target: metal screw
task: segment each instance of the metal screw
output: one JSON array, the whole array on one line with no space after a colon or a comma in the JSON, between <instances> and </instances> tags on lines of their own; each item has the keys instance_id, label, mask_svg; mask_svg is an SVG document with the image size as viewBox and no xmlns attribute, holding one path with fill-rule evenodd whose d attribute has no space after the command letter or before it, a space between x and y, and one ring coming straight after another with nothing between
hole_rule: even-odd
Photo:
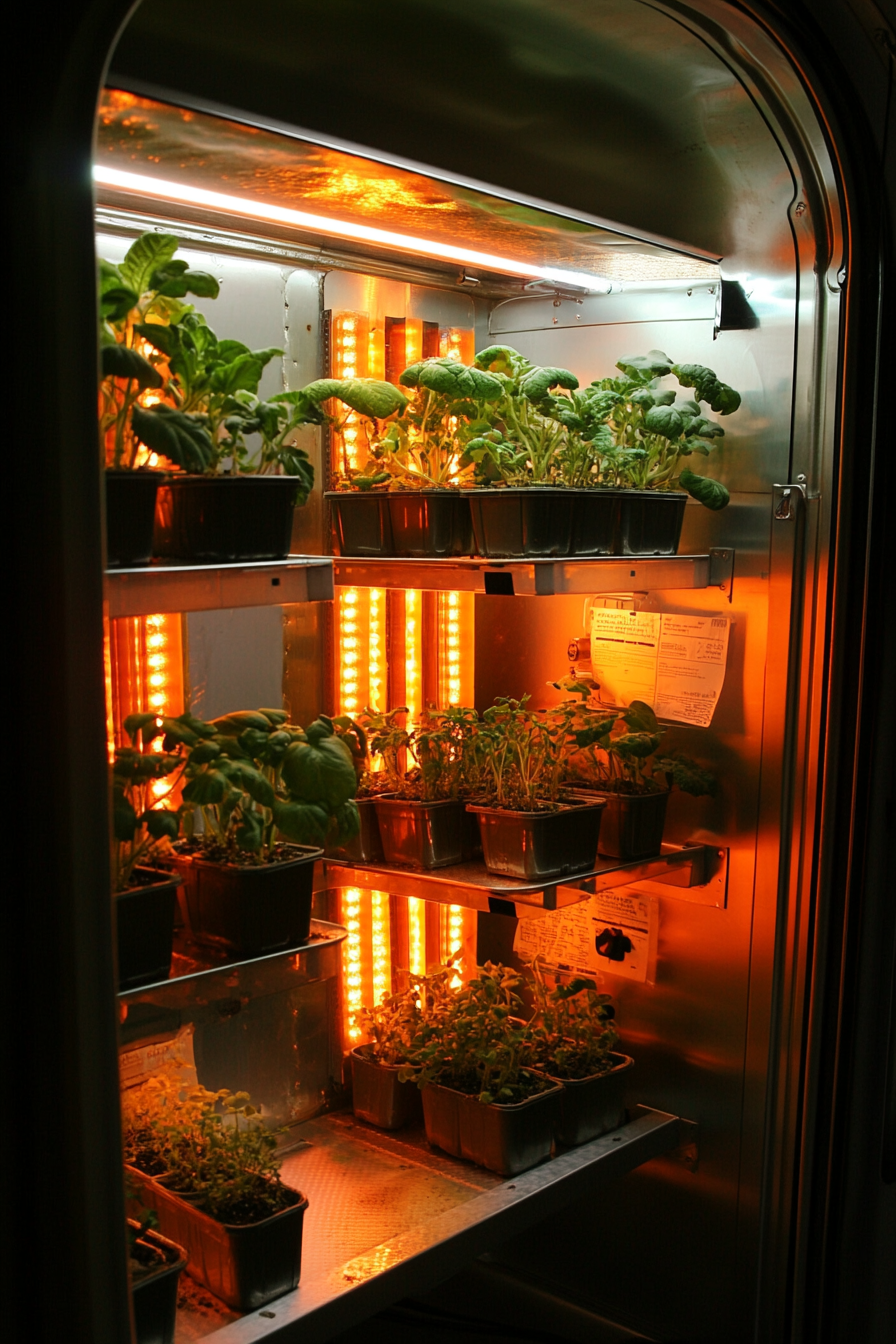
<instances>
[{"instance_id":1,"label":"metal screw","mask_svg":"<svg viewBox=\"0 0 896 1344\"><path fill-rule=\"evenodd\" d=\"M803 484L807 482L807 476L804 474L799 474L797 477L797 482Z\"/></svg>"},{"instance_id":2,"label":"metal screw","mask_svg":"<svg viewBox=\"0 0 896 1344\"><path fill-rule=\"evenodd\" d=\"M798 217L804 214L807 208L805 202L800 201L796 206L795 209L795 213Z\"/></svg>"}]
</instances>

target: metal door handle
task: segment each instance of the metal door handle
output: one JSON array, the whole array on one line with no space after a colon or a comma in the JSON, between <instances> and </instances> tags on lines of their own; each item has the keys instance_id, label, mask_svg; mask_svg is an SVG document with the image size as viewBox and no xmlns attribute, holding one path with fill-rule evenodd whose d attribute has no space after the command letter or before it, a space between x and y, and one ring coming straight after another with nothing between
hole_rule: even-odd
<instances>
[{"instance_id":1,"label":"metal door handle","mask_svg":"<svg viewBox=\"0 0 896 1344\"><path fill-rule=\"evenodd\" d=\"M806 493L806 487L802 482L783 485L777 483L774 488L783 492L774 509L774 516L777 521L792 521L796 515L796 511L794 507L795 500L805 501Z\"/></svg>"}]
</instances>

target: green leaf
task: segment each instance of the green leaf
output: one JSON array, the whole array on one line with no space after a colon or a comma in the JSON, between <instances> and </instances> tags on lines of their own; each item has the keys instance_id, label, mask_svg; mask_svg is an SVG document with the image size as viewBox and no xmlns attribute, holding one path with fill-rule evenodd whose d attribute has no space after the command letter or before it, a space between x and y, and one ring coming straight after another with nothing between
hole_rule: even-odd
<instances>
[{"instance_id":1,"label":"green leaf","mask_svg":"<svg viewBox=\"0 0 896 1344\"><path fill-rule=\"evenodd\" d=\"M149 287L167 298L183 298L189 293L198 297L217 298L219 293L219 284L215 277L209 273L189 270L185 261L172 261L152 274Z\"/></svg>"},{"instance_id":2,"label":"green leaf","mask_svg":"<svg viewBox=\"0 0 896 1344\"><path fill-rule=\"evenodd\" d=\"M141 820L144 824L151 837L156 840L166 838L173 841L177 839L180 828L179 815L175 812L165 809L152 809L142 815Z\"/></svg>"},{"instance_id":3,"label":"green leaf","mask_svg":"<svg viewBox=\"0 0 896 1344\"><path fill-rule=\"evenodd\" d=\"M654 406L645 413L644 420L645 429L651 433L657 434L670 440L676 439L681 435L683 428L683 421L681 415L671 406Z\"/></svg>"},{"instance_id":4,"label":"green leaf","mask_svg":"<svg viewBox=\"0 0 896 1344\"><path fill-rule=\"evenodd\" d=\"M336 736L325 737L315 743L310 741L312 724L308 731L309 741L293 743L284 754L281 769L281 777L294 798L305 802L322 804L330 810L337 808L354 796L357 782L351 754L345 744Z\"/></svg>"},{"instance_id":5,"label":"green leaf","mask_svg":"<svg viewBox=\"0 0 896 1344\"><path fill-rule=\"evenodd\" d=\"M152 713L138 713L127 716L123 722L123 726L130 739L134 741L137 733L142 731L150 724L155 725L157 716ZM157 729L150 737L158 736L162 729Z\"/></svg>"},{"instance_id":6,"label":"green leaf","mask_svg":"<svg viewBox=\"0 0 896 1344\"><path fill-rule=\"evenodd\" d=\"M637 732L658 733L660 729L654 710L648 703L640 700L632 700L621 716L629 728Z\"/></svg>"},{"instance_id":7,"label":"green leaf","mask_svg":"<svg viewBox=\"0 0 896 1344\"><path fill-rule=\"evenodd\" d=\"M658 759L653 764L654 771L660 771L672 779L675 785L685 792L693 796L703 796L715 794L717 787L715 777L688 757L676 755Z\"/></svg>"},{"instance_id":8,"label":"green leaf","mask_svg":"<svg viewBox=\"0 0 896 1344\"><path fill-rule=\"evenodd\" d=\"M121 344L104 344L101 348L101 367L103 376L135 380L141 389L162 387L163 383L162 376L146 358L137 351Z\"/></svg>"},{"instance_id":9,"label":"green leaf","mask_svg":"<svg viewBox=\"0 0 896 1344\"><path fill-rule=\"evenodd\" d=\"M204 770L189 781L183 790L183 798L185 802L200 806L207 806L221 803L231 791L231 786L225 775L217 770Z\"/></svg>"},{"instance_id":10,"label":"green leaf","mask_svg":"<svg viewBox=\"0 0 896 1344\"><path fill-rule=\"evenodd\" d=\"M136 436L145 446L189 472L201 473L207 469L214 459L214 448L208 431L200 418L163 405L158 405L148 409L136 406L132 410L132 425Z\"/></svg>"},{"instance_id":11,"label":"green leaf","mask_svg":"<svg viewBox=\"0 0 896 1344\"><path fill-rule=\"evenodd\" d=\"M651 380L669 374L673 369L672 361L664 352L657 350L650 350L646 356L624 357L617 361L616 367L637 381Z\"/></svg>"},{"instance_id":12,"label":"green leaf","mask_svg":"<svg viewBox=\"0 0 896 1344\"><path fill-rule=\"evenodd\" d=\"M197 765L205 764L219 757L221 753L221 749L219 745L213 741L204 741L197 744L190 753L190 765Z\"/></svg>"},{"instance_id":13,"label":"green leaf","mask_svg":"<svg viewBox=\"0 0 896 1344\"><path fill-rule=\"evenodd\" d=\"M262 772L249 765L240 765L239 770L239 778L243 787L252 799L261 806L269 809L273 807L275 796L273 788L270 782Z\"/></svg>"},{"instance_id":14,"label":"green leaf","mask_svg":"<svg viewBox=\"0 0 896 1344\"><path fill-rule=\"evenodd\" d=\"M730 501L730 494L726 487L716 480L698 475L688 469L683 469L679 476L679 482L691 496L706 507L714 511L720 510L727 506Z\"/></svg>"},{"instance_id":15,"label":"green leaf","mask_svg":"<svg viewBox=\"0 0 896 1344\"><path fill-rule=\"evenodd\" d=\"M723 414L730 414L737 410L741 403L740 394L729 386L723 383L710 368L694 364L673 365L672 369L682 386L695 388L700 401L705 401L709 403L713 411Z\"/></svg>"},{"instance_id":16,"label":"green leaf","mask_svg":"<svg viewBox=\"0 0 896 1344\"><path fill-rule=\"evenodd\" d=\"M402 392L391 384L380 380L359 378L342 380L334 379L320 379L306 386L302 391L303 395L316 404L335 397L360 414L377 419L384 419L407 406L407 399Z\"/></svg>"},{"instance_id":17,"label":"green leaf","mask_svg":"<svg viewBox=\"0 0 896 1344\"><path fill-rule=\"evenodd\" d=\"M243 390L255 393L263 371L262 363L250 353L239 356L231 362L214 368L211 374L210 383L214 392L230 394Z\"/></svg>"},{"instance_id":18,"label":"green leaf","mask_svg":"<svg viewBox=\"0 0 896 1344\"><path fill-rule=\"evenodd\" d=\"M124 283L119 268L102 259L99 264L99 292L100 310L102 318L111 322L121 321L138 302L139 296L134 289Z\"/></svg>"},{"instance_id":19,"label":"green leaf","mask_svg":"<svg viewBox=\"0 0 896 1344\"><path fill-rule=\"evenodd\" d=\"M151 279L154 273L172 259L180 242L175 236L163 233L146 232L132 244L119 268L122 277L127 285L141 295L150 288Z\"/></svg>"},{"instance_id":20,"label":"green leaf","mask_svg":"<svg viewBox=\"0 0 896 1344\"><path fill-rule=\"evenodd\" d=\"M252 852L256 852L261 849L264 838L264 819L261 814L250 808L241 808L240 820L235 830L235 836L237 844L240 849Z\"/></svg>"},{"instance_id":21,"label":"green leaf","mask_svg":"<svg viewBox=\"0 0 896 1344\"><path fill-rule=\"evenodd\" d=\"M278 728L288 720L288 712L282 709L268 708L261 708L257 712L269 720L270 724Z\"/></svg>"},{"instance_id":22,"label":"green leaf","mask_svg":"<svg viewBox=\"0 0 896 1344\"><path fill-rule=\"evenodd\" d=\"M272 810L277 829L286 839L302 844L322 844L326 839L329 822L329 815L326 809L312 803L295 801L285 802L276 799Z\"/></svg>"},{"instance_id":23,"label":"green leaf","mask_svg":"<svg viewBox=\"0 0 896 1344\"><path fill-rule=\"evenodd\" d=\"M613 739L612 744L613 750L623 756L632 756L642 760L648 757L657 749L660 738L660 734L652 734L645 732L633 732Z\"/></svg>"},{"instance_id":24,"label":"green leaf","mask_svg":"<svg viewBox=\"0 0 896 1344\"><path fill-rule=\"evenodd\" d=\"M113 804L112 808L113 832L116 839L122 842L127 842L133 840L137 827L137 815L131 803L120 788L114 788L113 793Z\"/></svg>"},{"instance_id":25,"label":"green leaf","mask_svg":"<svg viewBox=\"0 0 896 1344\"><path fill-rule=\"evenodd\" d=\"M572 373L564 369L551 367L545 368L536 367L526 372L520 380L520 390L530 401L537 402L543 399L551 388L558 386L570 390L578 388L580 382Z\"/></svg>"},{"instance_id":26,"label":"green leaf","mask_svg":"<svg viewBox=\"0 0 896 1344\"><path fill-rule=\"evenodd\" d=\"M247 729L253 729L269 734L272 730L272 722L263 711L235 711L211 721L217 732L230 736L238 736Z\"/></svg>"},{"instance_id":27,"label":"green leaf","mask_svg":"<svg viewBox=\"0 0 896 1344\"><path fill-rule=\"evenodd\" d=\"M145 340L170 359L179 353L181 349L181 335L178 327L156 323L134 323L134 330Z\"/></svg>"},{"instance_id":28,"label":"green leaf","mask_svg":"<svg viewBox=\"0 0 896 1344\"><path fill-rule=\"evenodd\" d=\"M490 401L498 400L503 394L504 386L500 379L478 368L465 366L457 361L446 358L431 358L408 367L398 379L404 386L415 387L420 386L450 397Z\"/></svg>"},{"instance_id":29,"label":"green leaf","mask_svg":"<svg viewBox=\"0 0 896 1344\"><path fill-rule=\"evenodd\" d=\"M514 348L500 345L495 345L486 348L476 354L474 363L478 368L488 370L495 373L513 376L521 365L525 366L527 362Z\"/></svg>"}]
</instances>

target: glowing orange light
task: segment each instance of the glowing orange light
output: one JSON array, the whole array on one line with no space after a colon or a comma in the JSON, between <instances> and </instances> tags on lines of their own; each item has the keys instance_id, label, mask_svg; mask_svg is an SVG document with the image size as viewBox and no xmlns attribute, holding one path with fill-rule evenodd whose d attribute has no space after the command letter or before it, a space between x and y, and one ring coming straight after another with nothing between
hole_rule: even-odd
<instances>
[{"instance_id":1,"label":"glowing orange light","mask_svg":"<svg viewBox=\"0 0 896 1344\"><path fill-rule=\"evenodd\" d=\"M472 704L474 696L473 626L474 620L473 594L456 592L439 593L438 606L439 659L439 701L442 706Z\"/></svg>"},{"instance_id":2,"label":"glowing orange light","mask_svg":"<svg viewBox=\"0 0 896 1344\"><path fill-rule=\"evenodd\" d=\"M419 718L422 705L422 593L418 590L405 590L405 703L408 708L408 725L415 724Z\"/></svg>"},{"instance_id":3,"label":"glowing orange light","mask_svg":"<svg viewBox=\"0 0 896 1344\"><path fill-rule=\"evenodd\" d=\"M416 975L426 974L425 912L425 903L422 899L409 897L407 901L409 964L409 970Z\"/></svg>"}]
</instances>

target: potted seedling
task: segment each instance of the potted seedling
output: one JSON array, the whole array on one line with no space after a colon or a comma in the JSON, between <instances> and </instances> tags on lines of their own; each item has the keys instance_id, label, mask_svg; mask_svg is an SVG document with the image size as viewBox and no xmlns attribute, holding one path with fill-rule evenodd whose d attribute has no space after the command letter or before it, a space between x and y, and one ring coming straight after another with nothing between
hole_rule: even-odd
<instances>
[{"instance_id":1,"label":"potted seedling","mask_svg":"<svg viewBox=\"0 0 896 1344\"><path fill-rule=\"evenodd\" d=\"M400 724L405 715L391 712L373 732L370 748L385 759L387 775L394 781L394 791L377 796L375 805L386 862L426 870L459 863L465 855L464 836L465 803L460 798L465 741L457 713L428 708L411 734ZM400 763L403 757L411 767L401 770Z\"/></svg>"},{"instance_id":2,"label":"potted seedling","mask_svg":"<svg viewBox=\"0 0 896 1344\"><path fill-rule=\"evenodd\" d=\"M474 464L476 489L469 495L476 541L480 554L495 558L562 557L571 553L573 497L559 471L560 455L570 434L566 426L554 413L555 402L563 403L566 398L551 396L552 389L574 390L579 381L568 369L536 367L516 350L506 346L491 346L476 355L475 365L501 381L502 396L488 405L473 437L466 443L465 456Z\"/></svg>"},{"instance_id":3,"label":"potted seedling","mask_svg":"<svg viewBox=\"0 0 896 1344\"><path fill-rule=\"evenodd\" d=\"M358 832L358 814L353 799L357 780L350 751L325 715L304 730L288 723L284 710L235 711L210 722L211 733L195 734L187 744L182 800L184 839L176 844L174 861L184 880L183 901L187 925L195 939L244 955L260 955L299 945L308 939L314 863L328 842L338 843Z\"/></svg>"},{"instance_id":4,"label":"potted seedling","mask_svg":"<svg viewBox=\"0 0 896 1344\"><path fill-rule=\"evenodd\" d=\"M619 1126L625 1119L623 1091L633 1064L631 1058L613 1051L619 1039L614 1024L615 1013L610 996L598 992L594 981L578 976L565 985L559 980L549 989L543 968L537 957L530 972L535 1012L528 1025L527 1060L536 1069L563 1085L556 1139L566 1146L577 1146Z\"/></svg>"},{"instance_id":5,"label":"potted seedling","mask_svg":"<svg viewBox=\"0 0 896 1344\"><path fill-rule=\"evenodd\" d=\"M402 1127L422 1117L420 1091L406 1076L415 1040L427 1008L425 978L410 974L405 990L384 997L379 1005L361 1010L361 1024L369 1039L366 1044L355 1047L351 1052L353 1112L357 1117L382 1129L391 1130Z\"/></svg>"},{"instance_id":6,"label":"potted seedling","mask_svg":"<svg viewBox=\"0 0 896 1344\"><path fill-rule=\"evenodd\" d=\"M296 1287L300 1279L303 1219L308 1200L282 1182L276 1158L276 1135L266 1125L246 1093L210 1092L203 1088L181 1089L173 1078L156 1078L124 1093L124 1144L127 1174L138 1191L140 1201L157 1215L162 1233L186 1251L188 1273L236 1311L248 1313Z\"/></svg>"},{"instance_id":7,"label":"potted seedling","mask_svg":"<svg viewBox=\"0 0 896 1344\"><path fill-rule=\"evenodd\" d=\"M297 393L282 393L266 401L257 399L258 385L266 365L283 351L278 348L251 349L239 341L217 337L201 314L189 310L165 326L143 323L136 328L143 340L152 345L168 373L163 389L167 404L133 411L132 419L135 435L158 455L179 462L185 445L201 439L205 446L205 461L188 463L186 472L172 475L160 494L156 533L156 552L166 557L209 563L283 558L289 551L294 508L305 503L313 483L313 469L304 450L294 442L295 432L304 424L320 424L323 418L316 404ZM250 451L245 436L259 435L259 445Z\"/></svg>"},{"instance_id":8,"label":"potted seedling","mask_svg":"<svg viewBox=\"0 0 896 1344\"><path fill-rule=\"evenodd\" d=\"M521 699L499 698L483 715L479 732L485 767L485 784L481 798L467 806L478 818L486 868L492 872L533 880L588 870L594 866L603 799L583 804L581 799L567 799L562 783L567 760L575 742L571 734L577 706L570 701L546 710L530 710L527 695Z\"/></svg>"},{"instance_id":9,"label":"potted seedling","mask_svg":"<svg viewBox=\"0 0 896 1344\"><path fill-rule=\"evenodd\" d=\"M522 981L516 971L487 962L469 982L454 991L452 968L440 968L427 985L435 1001L426 1021L419 1026L408 1072L423 1089L424 1117L428 1141L443 1149L508 1177L520 1173L549 1157L562 1089L526 1064L528 1029L518 1018L522 1003L517 991Z\"/></svg>"},{"instance_id":10,"label":"potted seedling","mask_svg":"<svg viewBox=\"0 0 896 1344\"><path fill-rule=\"evenodd\" d=\"M152 1210L139 1208L139 1218L127 1218L128 1246L128 1265L133 1307L135 1344L173 1344L175 1329L178 1285L180 1276L186 1264L186 1256L182 1248L157 1232L158 1218Z\"/></svg>"},{"instance_id":11,"label":"potted seedling","mask_svg":"<svg viewBox=\"0 0 896 1344\"><path fill-rule=\"evenodd\" d=\"M156 496L166 474L149 466L150 455L135 430L132 417L164 397L165 375L154 346L141 335L143 326L162 327L192 310L183 300L187 294L216 298L219 284L211 274L189 270L187 262L175 258L179 240L170 234L148 233L135 240L119 266L103 260L99 265L100 351L101 369L99 427L105 462L107 559L110 566L147 564L151 556ZM174 465L189 470L205 470L211 455L211 441L199 425L195 433L185 434L165 455Z\"/></svg>"},{"instance_id":12,"label":"potted seedling","mask_svg":"<svg viewBox=\"0 0 896 1344\"><path fill-rule=\"evenodd\" d=\"M337 379L318 379L302 389L302 395L311 404L321 409L329 402L330 412L327 418L335 440L342 445L342 460L333 464L332 475L334 488L324 493L331 510L333 543L336 554L359 556L391 556L394 550L387 495L389 475L373 457L373 446L384 438L389 422L407 406L407 397L395 386L382 380L361 378ZM353 466L352 453L365 465Z\"/></svg>"},{"instance_id":13,"label":"potted seedling","mask_svg":"<svg viewBox=\"0 0 896 1344\"><path fill-rule=\"evenodd\" d=\"M130 715L123 725L131 744L115 749L112 771L112 875L116 922L119 986L122 990L169 978L171 960L175 900L181 877L172 874L167 863L170 844L179 834L179 812L173 805L185 765L183 750L185 734L191 738L207 730L189 714L169 719L146 713Z\"/></svg>"},{"instance_id":14,"label":"potted seedling","mask_svg":"<svg viewBox=\"0 0 896 1344\"><path fill-rule=\"evenodd\" d=\"M567 778L579 796L601 797L607 803L598 841L601 853L629 861L654 856L661 850L667 803L672 786L697 797L715 793L715 777L691 759L678 753L659 754L664 733L651 706L637 699L621 712L582 703L575 712L573 733L576 749L569 757Z\"/></svg>"},{"instance_id":15,"label":"potted seedling","mask_svg":"<svg viewBox=\"0 0 896 1344\"><path fill-rule=\"evenodd\" d=\"M620 488L616 551L622 554L674 554L677 550L687 493L712 511L726 507L729 493L722 483L694 472L684 463L695 454L707 456L724 435L723 427L704 413L702 402L716 413L730 415L740 407L740 394L719 380L712 370L696 364L677 364L661 351L651 351L645 356L624 357L616 364L622 376L598 380L582 391L573 412L578 416L578 434L588 437L602 457L595 479L600 486ZM694 389L694 396L676 397L675 389L658 389L659 381L672 373L682 389ZM611 442L595 422L604 411Z\"/></svg>"}]
</instances>

